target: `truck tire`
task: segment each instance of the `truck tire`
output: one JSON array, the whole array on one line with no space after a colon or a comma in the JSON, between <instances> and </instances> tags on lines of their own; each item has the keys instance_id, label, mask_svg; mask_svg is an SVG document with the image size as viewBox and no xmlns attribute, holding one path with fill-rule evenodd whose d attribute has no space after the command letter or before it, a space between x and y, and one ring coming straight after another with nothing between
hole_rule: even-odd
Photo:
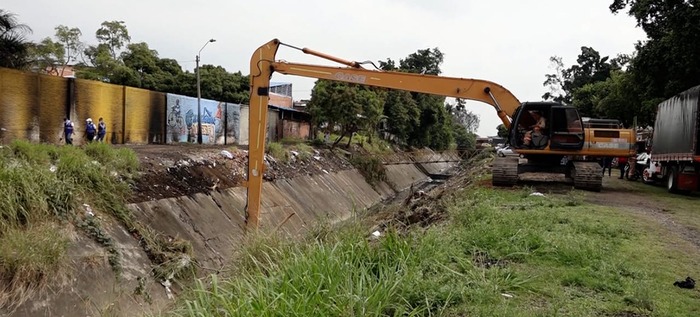
<instances>
[{"instance_id":1,"label":"truck tire","mask_svg":"<svg viewBox=\"0 0 700 317\"><path fill-rule=\"evenodd\" d=\"M669 193L676 193L678 192L677 181L677 169L674 167L669 167L668 171L667 180L667 189Z\"/></svg>"}]
</instances>

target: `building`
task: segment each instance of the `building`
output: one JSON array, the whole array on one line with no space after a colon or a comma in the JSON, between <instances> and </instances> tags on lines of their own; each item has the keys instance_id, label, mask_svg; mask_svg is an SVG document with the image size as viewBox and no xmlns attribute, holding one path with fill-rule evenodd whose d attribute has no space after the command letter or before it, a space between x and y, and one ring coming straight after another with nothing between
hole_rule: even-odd
<instances>
[{"instance_id":1,"label":"building","mask_svg":"<svg viewBox=\"0 0 700 317\"><path fill-rule=\"evenodd\" d=\"M58 65L54 66L51 66L47 67L44 71L46 74L54 76L58 76L68 78L75 78L76 76L75 69L73 65Z\"/></svg>"},{"instance_id":2,"label":"building","mask_svg":"<svg viewBox=\"0 0 700 317\"><path fill-rule=\"evenodd\" d=\"M292 84L285 82L270 82L269 104L272 105L284 108L293 108Z\"/></svg>"}]
</instances>

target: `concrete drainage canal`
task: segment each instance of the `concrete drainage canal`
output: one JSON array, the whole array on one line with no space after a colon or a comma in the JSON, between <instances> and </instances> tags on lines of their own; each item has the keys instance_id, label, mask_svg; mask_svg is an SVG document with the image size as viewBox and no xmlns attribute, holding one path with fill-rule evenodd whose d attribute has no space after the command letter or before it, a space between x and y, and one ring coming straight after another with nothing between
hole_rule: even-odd
<instances>
[{"instance_id":1,"label":"concrete drainage canal","mask_svg":"<svg viewBox=\"0 0 700 317\"><path fill-rule=\"evenodd\" d=\"M369 214L376 220L377 230L382 231L392 223L403 225L427 224L444 217L445 213L430 204L438 198L431 197L430 192L441 186L458 170L456 162L447 162L420 164L390 164L384 166L385 178L372 184L354 167L339 160L331 164L309 166L305 171L298 168L293 177L272 179L264 184L260 224L263 231L294 235L304 234L320 222L339 223L351 218L356 211L389 206L405 206L406 212L385 217ZM153 252L143 249L143 237L132 233L121 223L104 219L102 231L110 237L110 249L120 256L120 279L115 279L99 245L85 237L75 238L69 249L71 259L70 278L54 291L48 291L14 308L12 316L66 316L111 314L117 316L144 315L160 309L173 302L183 288L175 274L154 274ZM179 173L177 179L164 174L153 179L166 180L172 178L174 184L162 184L147 191L149 199L130 203L127 207L137 222L167 241L185 241L188 255L170 263L175 266L191 266L195 277L222 272L240 246L244 238L246 187L232 186L241 176L227 180L198 180L207 191L178 196L160 195L158 188L176 188L183 180ZM222 177L224 171L234 169L241 164L217 157L219 150L214 150L209 158L197 152L197 158L186 161L155 159L150 166L166 173L176 167L197 170L193 177L210 178ZM308 164L326 160L323 153L318 153ZM86 258L95 258L94 265L86 266ZM146 153L140 158L143 165L147 160Z\"/></svg>"}]
</instances>

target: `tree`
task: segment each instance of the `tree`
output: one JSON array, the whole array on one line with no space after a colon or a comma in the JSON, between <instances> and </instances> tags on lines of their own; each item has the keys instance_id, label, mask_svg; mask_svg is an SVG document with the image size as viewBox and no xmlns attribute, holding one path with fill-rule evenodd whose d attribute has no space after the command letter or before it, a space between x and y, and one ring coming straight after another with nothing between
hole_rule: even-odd
<instances>
[{"instance_id":1,"label":"tree","mask_svg":"<svg viewBox=\"0 0 700 317\"><path fill-rule=\"evenodd\" d=\"M344 137L349 135L348 147L352 139L352 133L364 130L373 131L381 119L384 103L384 97L374 88L339 82L324 80L318 80L313 88L308 108L316 125L327 124L328 129L332 131L333 127L340 126L341 136L334 142L334 146Z\"/></svg>"},{"instance_id":2,"label":"tree","mask_svg":"<svg viewBox=\"0 0 700 317\"><path fill-rule=\"evenodd\" d=\"M497 135L500 137L504 138L508 137L508 130L505 126L504 124L499 124L497 127Z\"/></svg>"},{"instance_id":3,"label":"tree","mask_svg":"<svg viewBox=\"0 0 700 317\"><path fill-rule=\"evenodd\" d=\"M399 93L389 90L384 108L384 114L388 119L389 130L400 139L406 142L408 146L421 147L427 146L437 150L446 149L454 141L453 120L452 115L445 105L445 97L403 91ZM436 75L441 74L440 65L442 64L444 55L437 47L433 49L423 49L409 55L397 63L393 60L379 61L380 68L384 70Z\"/></svg>"},{"instance_id":4,"label":"tree","mask_svg":"<svg viewBox=\"0 0 700 317\"><path fill-rule=\"evenodd\" d=\"M103 21L101 27L94 33L99 44L87 46L83 52L85 57L78 72L78 77L121 84L132 85L138 87L143 87L143 81L141 69L127 69L123 63L121 49L128 46L131 39L128 33L126 26L123 21Z\"/></svg>"},{"instance_id":5,"label":"tree","mask_svg":"<svg viewBox=\"0 0 700 317\"><path fill-rule=\"evenodd\" d=\"M406 58L401 60L399 64L401 70L407 71L413 73L436 75L441 74L440 66L444 59L444 54L437 48L432 49L423 49L411 54ZM388 62L392 62L390 59Z\"/></svg>"},{"instance_id":6,"label":"tree","mask_svg":"<svg viewBox=\"0 0 700 317\"><path fill-rule=\"evenodd\" d=\"M550 57L550 61L554 69L554 73L545 75L547 80L542 84L550 90L543 95L543 99L569 104L573 103L573 96L576 90L588 84L597 82L604 81L610 76L611 71L621 69L628 57L624 56L619 56L611 60L608 56L602 57L599 52L590 47L583 46L580 53L577 58L577 64L573 65L569 68L565 68L561 58L556 56Z\"/></svg>"},{"instance_id":7,"label":"tree","mask_svg":"<svg viewBox=\"0 0 700 317\"><path fill-rule=\"evenodd\" d=\"M475 149L476 143L476 136L475 131L478 130L480 120L479 116L466 109L466 103L463 99L457 98L455 104L446 103L447 112L452 116L452 121L451 130L456 144L459 149L470 150Z\"/></svg>"},{"instance_id":8,"label":"tree","mask_svg":"<svg viewBox=\"0 0 700 317\"><path fill-rule=\"evenodd\" d=\"M474 133L477 131L480 123L480 119L479 116L470 111L466 109L466 103L463 99L457 98L455 105L447 103L446 105L448 112L453 116L455 123L464 127L467 132Z\"/></svg>"},{"instance_id":9,"label":"tree","mask_svg":"<svg viewBox=\"0 0 700 317\"><path fill-rule=\"evenodd\" d=\"M18 22L16 15L0 8L0 67L4 67L22 69L27 67L30 63L30 43L25 36L33 31L26 25Z\"/></svg>"},{"instance_id":10,"label":"tree","mask_svg":"<svg viewBox=\"0 0 700 317\"><path fill-rule=\"evenodd\" d=\"M408 141L409 136L413 134L419 123L419 117L421 113L420 109L410 92L401 90L391 90L387 92L384 107L384 114L387 118L387 131L404 143Z\"/></svg>"},{"instance_id":11,"label":"tree","mask_svg":"<svg viewBox=\"0 0 700 317\"><path fill-rule=\"evenodd\" d=\"M74 61L78 59L77 58L82 52L83 48L83 44L80 39L82 33L79 28L69 28L63 25L60 25L55 28L55 36L58 42L61 43L65 51L64 57L62 65L64 67ZM61 72L61 76L64 74Z\"/></svg>"},{"instance_id":12,"label":"tree","mask_svg":"<svg viewBox=\"0 0 700 317\"><path fill-rule=\"evenodd\" d=\"M552 100L556 102L565 102L566 93L563 89L564 83L564 65L561 57L556 56L552 56L550 59L550 68L554 68L554 73L545 75L546 79L543 85L548 88L549 91L542 96L543 100Z\"/></svg>"},{"instance_id":13,"label":"tree","mask_svg":"<svg viewBox=\"0 0 700 317\"><path fill-rule=\"evenodd\" d=\"M610 6L610 10L615 14L628 8L628 14L636 19L638 24L647 34L648 41L636 43L636 55L631 62L632 79L640 88L643 102L649 102L656 99L665 99L697 84L700 77L700 22L700 1L696 0L614 0Z\"/></svg>"},{"instance_id":14,"label":"tree","mask_svg":"<svg viewBox=\"0 0 700 317\"><path fill-rule=\"evenodd\" d=\"M101 27L96 32L96 37L99 43L104 45L109 51L113 59L117 59L119 51L130 42L131 38L125 25L124 21L105 21L101 23Z\"/></svg>"},{"instance_id":15,"label":"tree","mask_svg":"<svg viewBox=\"0 0 700 317\"><path fill-rule=\"evenodd\" d=\"M199 69L201 72L201 82L202 96L206 98L237 103L247 102L249 97L248 86L248 76L243 76L240 72L234 73L230 73L224 68L220 66L206 65L202 65Z\"/></svg>"},{"instance_id":16,"label":"tree","mask_svg":"<svg viewBox=\"0 0 700 317\"><path fill-rule=\"evenodd\" d=\"M32 44L29 51L33 61L34 67L38 72L44 72L55 75L60 75L57 66L62 65L65 59L65 50L61 43L55 42L49 37L43 39L40 43Z\"/></svg>"},{"instance_id":17,"label":"tree","mask_svg":"<svg viewBox=\"0 0 700 317\"><path fill-rule=\"evenodd\" d=\"M455 143L456 143L458 149L463 150L474 150L476 147L476 134L467 131L465 127L460 125L456 125L453 130L454 132Z\"/></svg>"},{"instance_id":18,"label":"tree","mask_svg":"<svg viewBox=\"0 0 700 317\"><path fill-rule=\"evenodd\" d=\"M30 46L30 54L32 57L33 68L40 73L47 73L63 77L66 66L70 64L77 64L78 57L82 55L83 48L83 44L80 39L81 33L80 29L76 28L70 28L64 25L60 25L55 28L54 39L47 37L40 42Z\"/></svg>"}]
</instances>

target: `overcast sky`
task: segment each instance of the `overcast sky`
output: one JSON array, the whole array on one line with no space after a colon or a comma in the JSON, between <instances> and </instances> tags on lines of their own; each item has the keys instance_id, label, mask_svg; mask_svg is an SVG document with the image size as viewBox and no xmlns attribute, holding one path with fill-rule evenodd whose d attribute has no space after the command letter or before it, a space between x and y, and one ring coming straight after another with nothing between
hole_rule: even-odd
<instances>
[{"instance_id":1,"label":"overcast sky","mask_svg":"<svg viewBox=\"0 0 700 317\"><path fill-rule=\"evenodd\" d=\"M0 7L18 15L18 19L33 28L31 39L36 41L54 34L54 27L61 24L82 29L84 43L95 44L95 32L103 21L120 20L125 22L133 42L145 42L162 57L175 58L187 70L193 70L195 55L209 38L216 38L201 52L202 63L220 65L229 70L248 74L250 56L257 47L274 38L299 47L307 47L347 59L360 61L393 59L398 60L420 49L437 47L446 55L442 68L444 76L486 79L503 85L516 95L520 101L538 101L546 90L542 85L545 74L550 72L549 57L553 55L562 56L567 66L574 62L582 46L591 46L606 56L634 52L634 43L645 38L644 34L626 14L613 15L608 8L612 0L492 0L488 1L460 0L308 0L304 1L282 0L257 1L223 0L138 0L103 1L87 0L4 0ZM481 124L478 132L481 136L494 135L500 121L490 105L469 101L469 109L480 116ZM315 80L277 74L271 80L292 82L295 100L308 98ZM288 49L280 49L276 57L290 61L325 64L331 63Z\"/></svg>"}]
</instances>

